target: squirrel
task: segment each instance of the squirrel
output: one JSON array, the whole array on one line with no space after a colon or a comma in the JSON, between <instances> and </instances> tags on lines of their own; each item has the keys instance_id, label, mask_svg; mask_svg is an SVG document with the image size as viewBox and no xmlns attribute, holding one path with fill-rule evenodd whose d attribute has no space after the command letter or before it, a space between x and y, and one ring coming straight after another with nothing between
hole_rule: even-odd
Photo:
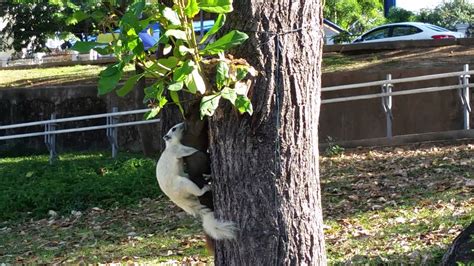
<instances>
[{"instance_id":1,"label":"squirrel","mask_svg":"<svg viewBox=\"0 0 474 266\"><path fill-rule=\"evenodd\" d=\"M220 221L215 218L213 210L200 202L198 198L199 197L210 191L210 186L206 184L201 187L189 179L189 177L184 171L184 166L183 157L190 156L200 151L192 147L186 146L181 143L185 126L184 123L179 123L171 128L163 138L166 143L166 147L159 159L156 168L156 176L161 189L175 204L186 212L194 216L200 216L205 233L214 240L231 239L235 238L235 233L236 229L234 223L226 221Z\"/></svg>"}]
</instances>

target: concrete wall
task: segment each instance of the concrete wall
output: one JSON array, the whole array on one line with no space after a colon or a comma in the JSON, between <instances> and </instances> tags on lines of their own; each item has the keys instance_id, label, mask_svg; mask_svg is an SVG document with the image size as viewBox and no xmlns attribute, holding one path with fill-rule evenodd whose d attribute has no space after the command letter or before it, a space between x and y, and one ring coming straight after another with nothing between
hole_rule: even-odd
<instances>
[{"instance_id":1,"label":"concrete wall","mask_svg":"<svg viewBox=\"0 0 474 266\"><path fill-rule=\"evenodd\" d=\"M112 94L102 97L97 96L96 86L71 86L67 87L33 88L29 89L0 89L0 124L4 125L49 119L52 112L57 114L58 118L101 113L107 112L116 106L121 110L135 109L131 95L127 98L120 98ZM393 135L399 135L454 130L462 129L462 114L460 101L457 90L404 96L393 97ZM320 142L324 142L328 136L340 141L385 137L386 133L385 115L381 103L381 99L373 99L322 105L320 120ZM57 135L58 151L93 149L108 149L109 145L105 136L105 130ZM323 87L365 82L385 79L386 71L369 70L323 74ZM46 148L43 142L43 136L23 139L0 141L0 155L10 153L28 153L32 151L46 152ZM120 149L139 151L141 147L136 127L119 128L119 141ZM431 81L397 84L394 91L425 87L458 84L457 77ZM453 68L425 69L421 69L392 71L392 79L439 73L454 72ZM381 92L379 87L375 87L321 94L323 99ZM58 128L69 128L105 124L105 119L65 123ZM42 126L21 129L0 131L0 135L44 131ZM121 117L121 122L142 118L139 114L137 117ZM154 124L153 128L159 136L159 126ZM471 89L471 105L474 106L474 96ZM471 117L471 124L474 125L474 113ZM155 142L159 142L160 138L156 138Z\"/></svg>"},{"instance_id":2,"label":"concrete wall","mask_svg":"<svg viewBox=\"0 0 474 266\"><path fill-rule=\"evenodd\" d=\"M68 87L60 87L17 89L0 88L0 124L5 125L50 119L51 113L56 113L58 118L104 113L117 106L121 111L135 109L132 99L133 94L126 98L117 97L112 93L103 97L97 97L97 88L93 86L70 86ZM107 149L109 145L104 130L99 130L57 135L58 152L66 150ZM21 154L33 152L47 152L42 136L4 141L0 141L0 154ZM118 129L120 149L139 151L141 147L136 127L122 127ZM58 129L89 126L105 124L105 118L91 120L63 123L59 124ZM40 131L44 131L44 127L39 126L22 129L1 130L0 135L7 135ZM135 117L129 116L121 117L119 122L142 119L141 114ZM158 125L152 125L157 130L160 130Z\"/></svg>"},{"instance_id":3,"label":"concrete wall","mask_svg":"<svg viewBox=\"0 0 474 266\"><path fill-rule=\"evenodd\" d=\"M461 105L457 90L446 91L393 97L393 135L400 135L454 130L463 129L463 117ZM376 99L363 100L339 103L325 104L321 106L320 123L320 142L324 142L328 136L340 141L386 137L386 120L380 98ZM387 73L374 69L369 70L332 73L323 74L322 82L324 87L373 81L385 79ZM394 91L404 90L435 86L457 85L459 80L455 77L429 81L395 84ZM440 73L454 72L453 68L447 68L431 69L425 68L423 69L399 70L391 71L392 79ZM372 87L351 90L323 93L321 98L325 99L363 94L381 93L380 87ZM471 106L474 106L473 94L471 89ZM471 114L471 124L474 125L474 118Z\"/></svg>"}]
</instances>

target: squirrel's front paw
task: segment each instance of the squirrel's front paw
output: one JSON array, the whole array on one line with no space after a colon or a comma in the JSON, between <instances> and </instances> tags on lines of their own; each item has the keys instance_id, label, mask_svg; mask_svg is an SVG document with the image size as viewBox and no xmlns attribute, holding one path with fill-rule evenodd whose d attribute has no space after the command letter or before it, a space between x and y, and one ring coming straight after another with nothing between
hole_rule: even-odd
<instances>
[{"instance_id":1,"label":"squirrel's front paw","mask_svg":"<svg viewBox=\"0 0 474 266\"><path fill-rule=\"evenodd\" d=\"M211 187L209 185L205 185L201 190L202 195L203 194L209 191L211 191Z\"/></svg>"}]
</instances>

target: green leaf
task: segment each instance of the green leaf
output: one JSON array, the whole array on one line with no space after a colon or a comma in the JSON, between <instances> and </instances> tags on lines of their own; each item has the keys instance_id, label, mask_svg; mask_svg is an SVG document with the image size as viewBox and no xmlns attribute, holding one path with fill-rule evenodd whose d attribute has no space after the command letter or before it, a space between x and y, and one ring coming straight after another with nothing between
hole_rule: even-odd
<instances>
[{"instance_id":1,"label":"green leaf","mask_svg":"<svg viewBox=\"0 0 474 266\"><path fill-rule=\"evenodd\" d=\"M185 55L187 53L194 54L194 49L188 48L187 46L183 45L179 45L178 50L180 54L181 55Z\"/></svg>"},{"instance_id":2,"label":"green leaf","mask_svg":"<svg viewBox=\"0 0 474 266\"><path fill-rule=\"evenodd\" d=\"M217 40L215 42L211 43L205 47L202 51L203 54L210 55L217 54L238 45L242 44L248 37L248 35L242 32L235 30L233 30Z\"/></svg>"},{"instance_id":3,"label":"green leaf","mask_svg":"<svg viewBox=\"0 0 474 266\"><path fill-rule=\"evenodd\" d=\"M162 12L163 16L173 25L180 25L181 23L180 19L179 18L177 12L172 9L168 7L165 7Z\"/></svg>"},{"instance_id":4,"label":"green leaf","mask_svg":"<svg viewBox=\"0 0 474 266\"><path fill-rule=\"evenodd\" d=\"M136 38L128 40L127 45L126 43L127 48L131 51L137 47L139 42L138 38Z\"/></svg>"},{"instance_id":5,"label":"green leaf","mask_svg":"<svg viewBox=\"0 0 474 266\"><path fill-rule=\"evenodd\" d=\"M137 74L137 75L130 77L121 88L116 91L117 95L121 97L122 97L128 94L134 87L134 86L138 81L138 80L144 76L144 74Z\"/></svg>"},{"instance_id":6,"label":"green leaf","mask_svg":"<svg viewBox=\"0 0 474 266\"><path fill-rule=\"evenodd\" d=\"M236 101L236 100L238 96L237 95L236 91L228 87L224 87L224 88L221 92L222 98L229 100L234 106Z\"/></svg>"},{"instance_id":7,"label":"green leaf","mask_svg":"<svg viewBox=\"0 0 474 266\"><path fill-rule=\"evenodd\" d=\"M159 103L159 107L163 108L166 104L168 101L166 98L167 97L161 97L159 100L158 105Z\"/></svg>"},{"instance_id":8,"label":"green leaf","mask_svg":"<svg viewBox=\"0 0 474 266\"><path fill-rule=\"evenodd\" d=\"M185 31L173 29L169 29L163 34L168 37L172 36L176 38L176 39L187 40Z\"/></svg>"},{"instance_id":9,"label":"green leaf","mask_svg":"<svg viewBox=\"0 0 474 266\"><path fill-rule=\"evenodd\" d=\"M134 55L141 61L145 60L146 56L144 49L143 43L140 41L138 41L137 45L132 49L133 55ZM139 38L136 39L139 40Z\"/></svg>"},{"instance_id":10,"label":"green leaf","mask_svg":"<svg viewBox=\"0 0 474 266\"><path fill-rule=\"evenodd\" d=\"M91 42L84 42L78 41L69 49L77 51L81 53L87 53L92 49L99 46L104 46L104 44L103 43Z\"/></svg>"},{"instance_id":11,"label":"green leaf","mask_svg":"<svg viewBox=\"0 0 474 266\"><path fill-rule=\"evenodd\" d=\"M250 115L254 114L253 113L253 108L250 100L247 96L239 95L238 94L236 101L235 100L235 105L239 112L242 114L246 112Z\"/></svg>"},{"instance_id":12,"label":"green leaf","mask_svg":"<svg viewBox=\"0 0 474 266\"><path fill-rule=\"evenodd\" d=\"M217 63L216 74L216 84L218 89L222 88L226 83L229 78L229 68L228 64L224 61L219 61L218 65Z\"/></svg>"},{"instance_id":13,"label":"green leaf","mask_svg":"<svg viewBox=\"0 0 474 266\"><path fill-rule=\"evenodd\" d=\"M212 116L217 108L218 107L221 96L222 95L217 94L216 95L204 96L201 101L200 105L200 109L201 119L205 116Z\"/></svg>"},{"instance_id":14,"label":"green leaf","mask_svg":"<svg viewBox=\"0 0 474 266\"><path fill-rule=\"evenodd\" d=\"M190 92L194 94L199 91L203 95L206 91L206 86L202 77L197 68L195 67L191 73L191 74L186 76L185 83Z\"/></svg>"},{"instance_id":15,"label":"green leaf","mask_svg":"<svg viewBox=\"0 0 474 266\"><path fill-rule=\"evenodd\" d=\"M178 81L178 82L170 84L168 87L168 90L171 91L178 91L182 89L184 85L184 82L182 81Z\"/></svg>"},{"instance_id":16,"label":"green leaf","mask_svg":"<svg viewBox=\"0 0 474 266\"><path fill-rule=\"evenodd\" d=\"M177 92L175 91L170 91L170 96L173 102L177 105L180 110L180 111L184 116L184 110L180 102L179 96Z\"/></svg>"},{"instance_id":17,"label":"green leaf","mask_svg":"<svg viewBox=\"0 0 474 266\"><path fill-rule=\"evenodd\" d=\"M155 99L160 99L164 90L164 84L162 80L156 82L150 86L144 89L145 95L144 99L146 103L146 100Z\"/></svg>"},{"instance_id":18,"label":"green leaf","mask_svg":"<svg viewBox=\"0 0 474 266\"><path fill-rule=\"evenodd\" d=\"M199 6L196 0L188 0L187 6L186 6L184 11L187 17L190 18L194 18L194 16L198 14L200 10L199 7Z\"/></svg>"},{"instance_id":19,"label":"green leaf","mask_svg":"<svg viewBox=\"0 0 474 266\"><path fill-rule=\"evenodd\" d=\"M65 22L67 26L68 25L75 25L80 22L90 17L84 12L80 10L79 11L75 11L72 15L72 16L67 18Z\"/></svg>"},{"instance_id":20,"label":"green leaf","mask_svg":"<svg viewBox=\"0 0 474 266\"><path fill-rule=\"evenodd\" d=\"M99 10L94 10L96 11L92 12L91 17L97 22L99 22L103 20L106 15L103 11Z\"/></svg>"},{"instance_id":21,"label":"green leaf","mask_svg":"<svg viewBox=\"0 0 474 266\"><path fill-rule=\"evenodd\" d=\"M204 43L210 36L214 34L224 25L226 18L225 14L219 14L218 17L215 22L211 29L207 32L206 33L200 41L200 44Z\"/></svg>"},{"instance_id":22,"label":"green leaf","mask_svg":"<svg viewBox=\"0 0 474 266\"><path fill-rule=\"evenodd\" d=\"M98 84L98 91L99 95L103 95L110 92L115 89L115 88L120 80L123 72L123 64L121 63L115 63L117 64L110 65L104 70L99 74L100 78Z\"/></svg>"},{"instance_id":23,"label":"green leaf","mask_svg":"<svg viewBox=\"0 0 474 266\"><path fill-rule=\"evenodd\" d=\"M140 21L139 23L138 17L131 13L127 12L122 18L120 21L120 24L122 32L126 32L128 29L133 28L139 31L141 30Z\"/></svg>"},{"instance_id":24,"label":"green leaf","mask_svg":"<svg viewBox=\"0 0 474 266\"><path fill-rule=\"evenodd\" d=\"M149 120L155 117L160 112L161 108L161 107L158 106L153 108L152 109L144 114L144 118L147 120Z\"/></svg>"},{"instance_id":25,"label":"green leaf","mask_svg":"<svg viewBox=\"0 0 474 266\"><path fill-rule=\"evenodd\" d=\"M139 1L134 1L134 3L130 5L128 11L127 9L127 13L130 13L138 17L141 15L143 10L145 6L145 0L137 0Z\"/></svg>"},{"instance_id":26,"label":"green leaf","mask_svg":"<svg viewBox=\"0 0 474 266\"><path fill-rule=\"evenodd\" d=\"M199 4L199 7L203 10L207 12L214 13L228 13L233 11L232 2L232 0L201 0Z\"/></svg>"},{"instance_id":27,"label":"green leaf","mask_svg":"<svg viewBox=\"0 0 474 266\"><path fill-rule=\"evenodd\" d=\"M237 72L236 70L237 74L236 77L237 81L239 81L245 78L247 75L249 71L248 70L249 67L247 66L237 66Z\"/></svg>"},{"instance_id":28,"label":"green leaf","mask_svg":"<svg viewBox=\"0 0 474 266\"><path fill-rule=\"evenodd\" d=\"M134 28L130 28L126 33L127 36L132 37L138 37L138 36L135 29Z\"/></svg>"},{"instance_id":29,"label":"green leaf","mask_svg":"<svg viewBox=\"0 0 474 266\"><path fill-rule=\"evenodd\" d=\"M34 171L30 171L26 173L25 177L29 178L33 176L35 173Z\"/></svg>"},{"instance_id":30,"label":"green leaf","mask_svg":"<svg viewBox=\"0 0 474 266\"><path fill-rule=\"evenodd\" d=\"M157 61L158 66L159 66L164 69L168 71L170 71L177 66L179 60L175 57L172 56L167 58L162 58L158 60Z\"/></svg>"},{"instance_id":31,"label":"green leaf","mask_svg":"<svg viewBox=\"0 0 474 266\"><path fill-rule=\"evenodd\" d=\"M113 51L111 47L109 46L107 46L103 48L97 47L93 49L99 53L99 54L104 55L108 55L113 53Z\"/></svg>"},{"instance_id":32,"label":"green leaf","mask_svg":"<svg viewBox=\"0 0 474 266\"><path fill-rule=\"evenodd\" d=\"M190 60L187 60L182 66L175 68L174 72L173 73L173 80L176 81L184 81L189 74L193 71L194 67L194 62Z\"/></svg>"}]
</instances>

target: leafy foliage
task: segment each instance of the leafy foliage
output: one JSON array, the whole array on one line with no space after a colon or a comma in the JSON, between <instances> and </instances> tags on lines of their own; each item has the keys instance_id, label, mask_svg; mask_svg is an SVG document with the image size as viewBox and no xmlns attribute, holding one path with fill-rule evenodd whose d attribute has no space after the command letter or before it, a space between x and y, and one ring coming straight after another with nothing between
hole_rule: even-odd
<instances>
[{"instance_id":1,"label":"leafy foliage","mask_svg":"<svg viewBox=\"0 0 474 266\"><path fill-rule=\"evenodd\" d=\"M41 49L47 38L60 29L60 19L51 15L60 12L59 7L40 2L35 4L31 3L22 4L18 3L14 3L6 5L0 9L0 18L3 18L6 23L3 29L0 29L0 50L4 50L12 48L17 51L27 47L28 45L35 51Z\"/></svg>"},{"instance_id":2,"label":"leafy foliage","mask_svg":"<svg viewBox=\"0 0 474 266\"><path fill-rule=\"evenodd\" d=\"M442 3L433 9L425 9L421 10L418 19L419 21L433 24L455 30L455 25L459 23L474 23L474 5L471 1L463 0L453 0L451 1L446 1Z\"/></svg>"},{"instance_id":3,"label":"leafy foliage","mask_svg":"<svg viewBox=\"0 0 474 266\"><path fill-rule=\"evenodd\" d=\"M324 8L324 17L339 25L343 28L357 35L366 31L367 30L384 22L383 11L383 0L326 0Z\"/></svg>"},{"instance_id":4,"label":"leafy foliage","mask_svg":"<svg viewBox=\"0 0 474 266\"><path fill-rule=\"evenodd\" d=\"M416 21L417 19L416 15L412 12L408 10L406 10L402 8L396 7L394 7L389 10L388 18L387 16L387 22L393 23L404 22Z\"/></svg>"},{"instance_id":5,"label":"leafy foliage","mask_svg":"<svg viewBox=\"0 0 474 266\"><path fill-rule=\"evenodd\" d=\"M44 49L44 45L48 37L56 36L64 39L70 38L71 34L82 41L86 41L90 35L98 33L102 31L111 30L117 23L117 16L123 13L126 7L132 0L120 1L91 1L67 0L32 1L30 0L18 0L10 2L0 8L0 16L5 20L6 24L4 28L0 30L0 50L13 48L16 52L28 47L33 51Z\"/></svg>"},{"instance_id":6,"label":"leafy foliage","mask_svg":"<svg viewBox=\"0 0 474 266\"><path fill-rule=\"evenodd\" d=\"M113 35L113 40L105 49L102 44L86 44L79 41L72 49L80 51L93 48L100 53L114 53L119 62L110 66L100 74L99 88L99 94L108 93L116 89L125 65L133 62L144 69L145 74L139 77L135 76L116 92L122 97L132 90L132 85L141 78L145 77L153 80L153 84L145 90L145 100L153 109L144 117L151 118L157 115L162 108L171 103L175 104L183 111L180 101L180 94L187 93L195 94L201 98L201 117L212 115L219 105L220 99L225 99L234 105L240 113L252 113L252 106L250 100L247 96L250 84L247 78L257 73L244 59L234 59L231 55L224 55L228 50L243 43L248 37L245 33L233 30L214 41L209 40L221 29L225 22L225 14L233 10L231 0L216 0L186 1L177 0L171 8L158 3L146 5L144 0L137 1L130 5L119 21L120 32L118 36ZM200 11L204 11L218 14L216 23L198 44L192 22L194 18ZM159 23L162 34L157 45L146 51L138 33L145 31L149 33L149 26L153 23ZM163 57L159 58L152 56L158 50L162 51Z\"/></svg>"}]
</instances>

